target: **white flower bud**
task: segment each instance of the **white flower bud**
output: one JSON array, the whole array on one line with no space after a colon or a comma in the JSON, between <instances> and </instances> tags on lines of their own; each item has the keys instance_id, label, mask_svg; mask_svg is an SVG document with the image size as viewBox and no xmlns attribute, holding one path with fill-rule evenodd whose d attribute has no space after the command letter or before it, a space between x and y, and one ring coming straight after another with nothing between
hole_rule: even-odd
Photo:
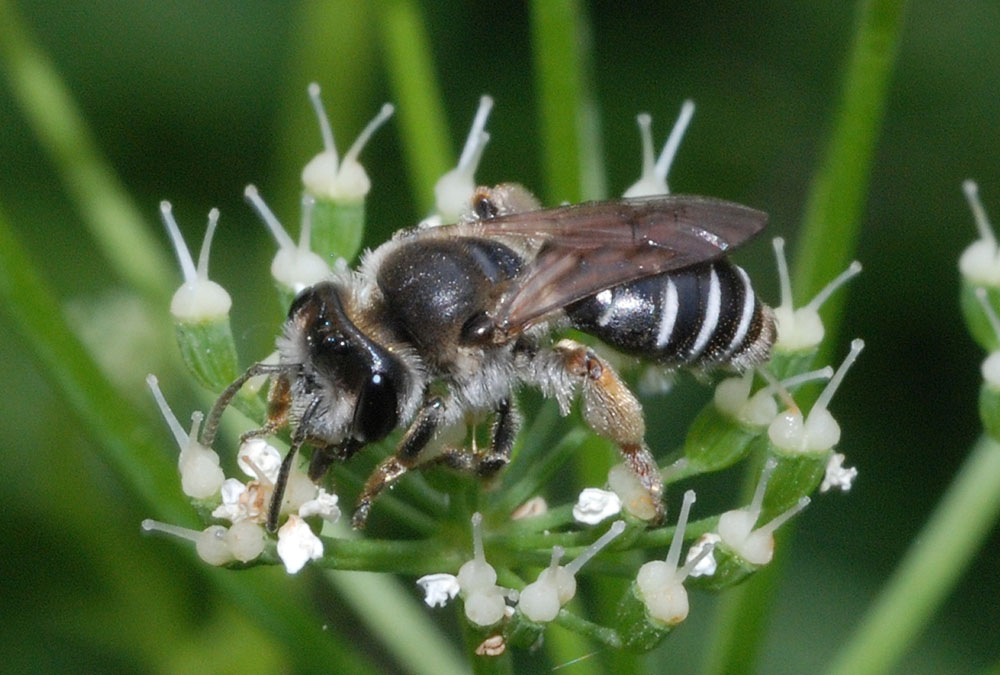
<instances>
[{"instance_id":1,"label":"white flower bud","mask_svg":"<svg viewBox=\"0 0 1000 675\"><path fill-rule=\"evenodd\" d=\"M220 566L232 561L234 557L226 541L227 531L225 527L214 525L209 527L202 531L198 531L149 519L145 519L141 524L142 529L146 531L158 531L191 541L195 543L197 553L202 560L214 566Z\"/></svg>"},{"instance_id":2,"label":"white flower bud","mask_svg":"<svg viewBox=\"0 0 1000 675\"><path fill-rule=\"evenodd\" d=\"M325 260L310 250L311 218L315 199L306 193L302 200L302 224L299 243L295 243L260 196L256 187L248 184L243 194L267 226L278 243L279 249L272 262L271 269L272 276L281 284L296 293L325 279L330 275L330 269Z\"/></svg>"},{"instance_id":3,"label":"white flower bud","mask_svg":"<svg viewBox=\"0 0 1000 675\"><path fill-rule=\"evenodd\" d=\"M185 283L174 294L171 304L171 313L178 320L189 322L198 322L227 316L232 304L231 298L222 286L208 279L208 263L212 239L218 222L219 210L214 208L209 212L208 225L196 267L191 255L172 213L172 208L170 202L162 201L160 205L161 213L181 265Z\"/></svg>"},{"instance_id":4,"label":"white flower bud","mask_svg":"<svg viewBox=\"0 0 1000 675\"><path fill-rule=\"evenodd\" d=\"M797 309L793 305L788 267L784 252L784 240L780 236L772 240L776 256L781 292L781 304L773 309L777 330L776 347L789 351L802 351L815 348L823 339L825 331L818 311L822 305L835 291L849 280L861 272L862 267L859 261L852 262L847 269L829 283L806 305Z\"/></svg>"},{"instance_id":5,"label":"white flower bud","mask_svg":"<svg viewBox=\"0 0 1000 675\"><path fill-rule=\"evenodd\" d=\"M185 432L176 417L170 409L158 386L157 378L150 373L146 379L161 412L171 430L180 449L178 467L181 474L182 490L187 496L197 499L209 499L219 492L225 477L219 465L219 458L217 454L197 441L197 435L203 416L199 411L192 414L192 424L190 432Z\"/></svg>"},{"instance_id":6,"label":"white flower bud","mask_svg":"<svg viewBox=\"0 0 1000 675\"><path fill-rule=\"evenodd\" d=\"M852 340L850 351L813 406L807 417L803 418L801 411L796 408L789 409L775 417L768 429L768 435L774 446L786 452L815 454L828 451L838 443L840 438L840 426L827 409L828 405L846 373L864 347L863 339Z\"/></svg>"},{"instance_id":7,"label":"white flower bud","mask_svg":"<svg viewBox=\"0 0 1000 675\"><path fill-rule=\"evenodd\" d=\"M456 222L468 211L470 202L476 188L474 175L490 135L484 131L486 122L493 105L493 99L487 95L480 98L479 105L462 152L456 167L442 176L434 187L436 208L438 212L440 223Z\"/></svg>"},{"instance_id":8,"label":"white flower bud","mask_svg":"<svg viewBox=\"0 0 1000 675\"><path fill-rule=\"evenodd\" d=\"M314 107L320 126L323 139L324 150L312 159L304 168L302 174L302 181L307 191L317 198L335 201L360 201L366 196L371 187L370 179L357 159L364 146L378 128L383 125L394 112L392 104L384 104L379 113L363 130L341 160L336 149L331 126L320 98L320 86L312 82L308 88L309 95Z\"/></svg>"},{"instance_id":9,"label":"white flower bud","mask_svg":"<svg viewBox=\"0 0 1000 675\"><path fill-rule=\"evenodd\" d=\"M810 501L808 497L802 497L795 506L759 528L754 529L761 512L767 482L777 463L773 457L766 462L751 503L748 507L724 512L720 518L717 532L725 545L741 558L752 565L764 565L770 562L773 556L774 546L773 532L782 524L807 506Z\"/></svg>"},{"instance_id":10,"label":"white flower bud","mask_svg":"<svg viewBox=\"0 0 1000 675\"><path fill-rule=\"evenodd\" d=\"M699 557L679 568L680 553L690 509L695 500L695 492L689 489L685 494L674 535L666 559L649 562L640 567L636 580L636 586L640 596L650 616L668 625L676 625L687 617L689 609L687 593L682 583L702 558ZM711 551L710 545L702 556Z\"/></svg>"},{"instance_id":11,"label":"white flower bud","mask_svg":"<svg viewBox=\"0 0 1000 675\"><path fill-rule=\"evenodd\" d=\"M233 524L225 534L224 540L234 558L242 562L248 562L255 559L263 552L266 542L266 534L264 528L250 520L243 520Z\"/></svg>"},{"instance_id":12,"label":"white flower bud","mask_svg":"<svg viewBox=\"0 0 1000 675\"><path fill-rule=\"evenodd\" d=\"M973 180L966 180L963 184L963 189L974 216L979 234L979 239L966 248L959 259L959 268L962 275L974 285L993 286L1000 286L1000 253L996 238L978 194L978 186Z\"/></svg>"},{"instance_id":13,"label":"white flower bud","mask_svg":"<svg viewBox=\"0 0 1000 675\"><path fill-rule=\"evenodd\" d=\"M684 100L677 120L659 157L654 164L654 155L650 115L643 113L637 116L641 137L643 157L641 178L624 192L626 198L669 194L667 177L681 140L694 113L694 103L690 100Z\"/></svg>"},{"instance_id":14,"label":"white flower bud","mask_svg":"<svg viewBox=\"0 0 1000 675\"><path fill-rule=\"evenodd\" d=\"M527 618L537 622L550 622L556 617L561 607L568 603L574 597L576 590L575 576L581 567L624 531L625 522L620 520L611 525L608 531L592 544L571 563L560 567L558 563L564 552L562 547L554 547L550 566L541 572L536 581L527 585L519 594L518 606Z\"/></svg>"},{"instance_id":15,"label":"white flower bud","mask_svg":"<svg viewBox=\"0 0 1000 675\"><path fill-rule=\"evenodd\" d=\"M474 550L474 558L468 561L462 565L457 576L458 582L464 595L478 589L488 588L494 586L497 579L496 570L486 562L483 545L481 524L482 520L481 514L477 513L472 516L472 526Z\"/></svg>"}]
</instances>

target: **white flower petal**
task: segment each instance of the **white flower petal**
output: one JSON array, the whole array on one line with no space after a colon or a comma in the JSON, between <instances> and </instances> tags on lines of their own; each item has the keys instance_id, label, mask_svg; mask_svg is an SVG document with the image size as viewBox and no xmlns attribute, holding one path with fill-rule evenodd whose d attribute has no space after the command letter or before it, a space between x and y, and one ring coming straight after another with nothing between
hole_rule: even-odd
<instances>
[{"instance_id":1,"label":"white flower petal","mask_svg":"<svg viewBox=\"0 0 1000 675\"><path fill-rule=\"evenodd\" d=\"M319 559L323 554L323 543L311 530L306 522L297 515L291 515L286 522L278 531L277 554L284 564L288 573L295 574L310 560Z\"/></svg>"},{"instance_id":2,"label":"white flower petal","mask_svg":"<svg viewBox=\"0 0 1000 675\"><path fill-rule=\"evenodd\" d=\"M834 453L830 457L827 463L825 476L819 490L824 493L833 488L838 488L845 492L850 490L858 472L857 467L844 467L843 463L845 459L845 455L841 453Z\"/></svg>"},{"instance_id":3,"label":"white flower petal","mask_svg":"<svg viewBox=\"0 0 1000 675\"><path fill-rule=\"evenodd\" d=\"M298 515L303 518L315 515L318 515L331 522L335 522L340 518L341 512L338 506L338 495L325 492L321 487L316 497L302 504L298 510Z\"/></svg>"},{"instance_id":4,"label":"white flower petal","mask_svg":"<svg viewBox=\"0 0 1000 675\"><path fill-rule=\"evenodd\" d=\"M430 607L443 607L457 595L460 589L457 577L453 575L444 573L424 575L416 581L417 585L423 589L425 596L425 603Z\"/></svg>"},{"instance_id":5,"label":"white flower petal","mask_svg":"<svg viewBox=\"0 0 1000 675\"><path fill-rule=\"evenodd\" d=\"M573 509L574 519L578 522L592 525L600 522L607 518L617 514L621 511L622 503L620 498L615 492L594 488L585 488L580 494L577 502Z\"/></svg>"},{"instance_id":6,"label":"white flower petal","mask_svg":"<svg viewBox=\"0 0 1000 675\"><path fill-rule=\"evenodd\" d=\"M270 480L272 484L276 482L282 461L282 457L279 451L264 440L259 438L246 441L240 448L238 455L238 465L245 474L253 478Z\"/></svg>"}]
</instances>

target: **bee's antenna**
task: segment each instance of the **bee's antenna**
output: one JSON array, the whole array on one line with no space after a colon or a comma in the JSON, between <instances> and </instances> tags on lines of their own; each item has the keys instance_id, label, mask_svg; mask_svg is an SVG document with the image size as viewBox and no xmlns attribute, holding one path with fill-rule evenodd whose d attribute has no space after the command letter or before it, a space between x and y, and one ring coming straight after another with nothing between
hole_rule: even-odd
<instances>
[{"instance_id":1,"label":"bee's antenna","mask_svg":"<svg viewBox=\"0 0 1000 675\"><path fill-rule=\"evenodd\" d=\"M287 371L298 367L298 364L276 364L256 363L249 368L220 394L208 416L201 435L201 444L210 448L214 440L223 413L237 393L248 380L254 377L262 375L270 375Z\"/></svg>"},{"instance_id":2,"label":"bee's antenna","mask_svg":"<svg viewBox=\"0 0 1000 675\"><path fill-rule=\"evenodd\" d=\"M304 444L310 420L317 409L320 399L314 397L305 410L300 420L293 436L291 445L281 464L271 497L266 525L268 532L274 533L277 529L278 521L282 504L292 465L298 450Z\"/></svg>"}]
</instances>

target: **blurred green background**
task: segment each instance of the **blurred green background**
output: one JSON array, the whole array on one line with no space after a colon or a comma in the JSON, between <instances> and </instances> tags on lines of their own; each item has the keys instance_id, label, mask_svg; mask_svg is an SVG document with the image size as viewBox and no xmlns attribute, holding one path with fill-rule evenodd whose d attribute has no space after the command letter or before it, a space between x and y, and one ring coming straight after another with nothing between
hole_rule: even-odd
<instances>
[{"instance_id":1,"label":"blurred green background","mask_svg":"<svg viewBox=\"0 0 1000 675\"><path fill-rule=\"evenodd\" d=\"M762 673L801 673L819 670L847 637L933 507L979 432L976 400L982 354L967 335L958 311L957 256L976 234L959 186L964 178L977 178L987 210L1000 222L1000 4L992 0L947 3L913 0L909 5L864 217L859 254L866 272L851 284L837 360L851 337L864 337L868 346L831 406L844 429L841 448L861 473L852 493L820 497L801 517L765 646ZM199 242L210 206L223 212L212 256L212 276L231 291L236 342L247 363L269 351L274 327L259 318L280 313L267 273L274 245L242 199L243 186L254 181L290 229L297 228L298 170L321 146L304 88L318 79L342 150L391 93L376 10L346 1L337 25L306 28L321 13L314 4L246 0L236 3L31 0L15 3L33 34L64 78L109 161L167 250L156 205L169 198L190 243ZM312 571L288 578L278 568L235 574L205 569L184 545L140 535L139 521L149 513L144 501L115 475L33 357L29 346L0 310L0 357L5 385L0 426L5 466L0 490L4 551L0 559L0 671L297 671L310 667L294 636L274 631L266 613L214 593L211 575L238 586L267 578L292 601L316 605L317 621L378 653L380 648ZM794 241L807 189L829 130L856 9L853 3L754 2L591 4L594 75L610 195L619 193L639 175L637 112L653 114L656 144L662 143L684 98L694 99L698 107L671 174L671 189L738 200L771 212L771 233ZM176 411L203 405L175 357L170 326L141 307L101 259L50 157L44 152L4 78L0 77L0 204L80 331L109 366L168 454L174 450L143 383L146 372L156 372ZM479 182L517 180L543 192L527 10L518 2L422 4L453 142L453 162L482 92L496 99ZM960 584L899 668L913 673L968 672L1000 661L1000 535L995 529ZM394 122L376 136L361 157L373 181L368 244L419 219ZM716 599L697 594L690 619L655 655L674 672L697 672ZM708 390L690 385L664 401L670 426L650 442L656 451L670 447ZM770 242L761 239L737 254L766 299L778 300ZM378 666L397 671L401 665L376 652ZM450 613L441 611L446 632L456 633ZM731 492L706 503L731 505ZM306 44L303 33L323 36Z\"/></svg>"}]
</instances>

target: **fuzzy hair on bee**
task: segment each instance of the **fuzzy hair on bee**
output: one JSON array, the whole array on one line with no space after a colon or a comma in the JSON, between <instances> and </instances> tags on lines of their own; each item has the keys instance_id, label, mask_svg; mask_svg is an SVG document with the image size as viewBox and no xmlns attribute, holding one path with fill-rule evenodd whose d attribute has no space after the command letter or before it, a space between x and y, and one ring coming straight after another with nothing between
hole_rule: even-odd
<instances>
[{"instance_id":1,"label":"fuzzy hair on bee","mask_svg":"<svg viewBox=\"0 0 1000 675\"><path fill-rule=\"evenodd\" d=\"M678 195L623 199L541 209L533 195L518 185L506 184L477 190L465 215L455 224L403 230L364 257L356 270L343 270L301 292L292 303L278 341L279 363L254 365L221 394L205 427L209 443L231 398L251 376L272 375L267 423L244 438L268 435L287 425L292 428L292 445L282 465L269 512L268 527L276 530L283 491L295 455L304 445L313 446L308 475L318 481L334 461L345 461L366 445L383 439L396 428L406 429L395 451L376 468L360 493L352 524L362 528L377 496L409 470L434 461L487 479L507 464L522 421L515 396L521 387L532 387L557 400L564 415L579 396L583 418L595 432L613 441L647 493L653 514L662 519L662 478L646 442L642 406L610 365L586 345L557 337L570 326L593 336L618 351L667 367L747 369L768 360L775 337L773 312L756 297L747 274L725 256L764 228L768 216L756 209L713 198ZM488 447L435 447L435 437L471 416L492 417Z\"/></svg>"}]
</instances>

